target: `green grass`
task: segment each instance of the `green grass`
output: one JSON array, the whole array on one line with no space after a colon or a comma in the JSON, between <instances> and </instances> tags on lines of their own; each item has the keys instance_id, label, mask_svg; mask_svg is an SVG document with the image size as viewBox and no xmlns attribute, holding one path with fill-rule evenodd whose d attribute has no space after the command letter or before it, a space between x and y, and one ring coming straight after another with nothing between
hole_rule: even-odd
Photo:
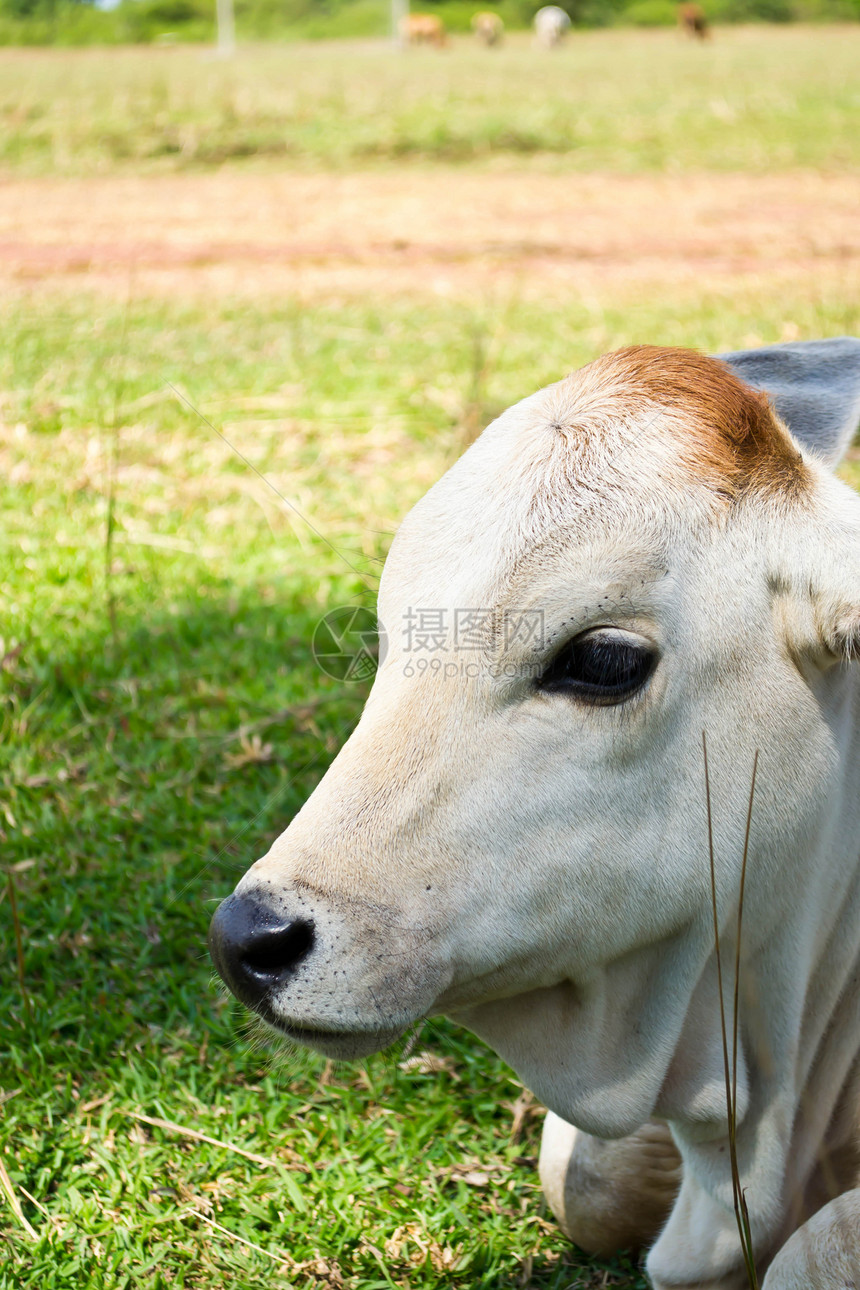
<instances>
[{"instance_id":1,"label":"green grass","mask_svg":"<svg viewBox=\"0 0 860 1290\"><path fill-rule=\"evenodd\" d=\"M841 168L860 165L860 85L855 72L860 55L860 25L837 27L739 28L722 30L702 47L684 42L673 32L576 32L565 47L549 56L533 49L527 36L513 38L499 51L477 50L465 38L448 51L413 50L399 57L382 43L251 47L226 64L200 49L0 50L0 166L8 172L92 173L119 167L184 168L216 165L230 159L287 159L291 164L349 166L390 160L519 158L580 170L679 171L702 169L759 171L802 166Z\"/></svg>"},{"instance_id":2,"label":"green grass","mask_svg":"<svg viewBox=\"0 0 860 1290\"><path fill-rule=\"evenodd\" d=\"M292 1052L278 1059L246 1041L240 1011L215 988L203 943L211 909L298 809L357 716L363 692L322 676L309 649L314 623L328 606L371 599L379 560L399 516L458 453L473 424L600 351L638 338L728 348L756 329L764 342L778 338L783 319L763 296L599 314L578 305L511 305L502 318L448 303L195 306L135 302L127 309L94 300L24 302L7 308L0 362L0 658L0 855L15 889L24 941L19 981L8 889L0 894L4 954L0 979L0 1147L34 1242L0 1196L1 1290L299 1285L357 1288L645 1286L633 1265L583 1260L543 1218L535 1168L540 1115L527 1116L521 1139L511 1140L512 1109L521 1089L499 1058L448 1023L428 1023L415 1046L441 1060L439 1071L401 1070L397 1053L330 1071L315 1057ZM849 292L826 307L795 298L779 302L804 337L856 330L860 319ZM171 381L345 554L348 564L308 530L209 427L165 389ZM132 1112L167 1120L267 1158L267 1163L134 1120Z\"/></svg>"}]
</instances>

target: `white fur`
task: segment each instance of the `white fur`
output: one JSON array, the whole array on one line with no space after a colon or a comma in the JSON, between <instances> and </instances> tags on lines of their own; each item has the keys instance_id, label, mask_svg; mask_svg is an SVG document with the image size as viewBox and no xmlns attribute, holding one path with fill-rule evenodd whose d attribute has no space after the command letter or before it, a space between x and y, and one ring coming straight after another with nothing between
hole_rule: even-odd
<instances>
[{"instance_id":1,"label":"white fur","mask_svg":"<svg viewBox=\"0 0 860 1290\"><path fill-rule=\"evenodd\" d=\"M833 1287L842 1290L850 1290L858 1285L860 1269L860 1190L855 1189L833 1200L814 1215L785 1245L770 1268L764 1283L764 1290L827 1290Z\"/></svg>"}]
</instances>

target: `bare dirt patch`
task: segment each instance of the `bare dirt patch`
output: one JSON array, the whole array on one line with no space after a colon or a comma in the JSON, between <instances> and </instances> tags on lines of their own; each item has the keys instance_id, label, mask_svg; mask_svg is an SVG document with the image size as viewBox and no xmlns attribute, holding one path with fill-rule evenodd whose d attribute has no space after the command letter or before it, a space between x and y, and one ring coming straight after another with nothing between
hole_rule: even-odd
<instances>
[{"instance_id":1,"label":"bare dirt patch","mask_svg":"<svg viewBox=\"0 0 860 1290\"><path fill-rule=\"evenodd\" d=\"M531 296L570 291L641 295L643 288L729 289L759 282L818 286L860 280L860 177L815 174L658 176L559 175L516 170L405 169L383 172L258 174L232 171L203 175L12 180L0 189L0 282L5 290L88 289L119 294L253 295L270 292L318 296L347 293L430 293L465 297L500 286Z\"/></svg>"}]
</instances>

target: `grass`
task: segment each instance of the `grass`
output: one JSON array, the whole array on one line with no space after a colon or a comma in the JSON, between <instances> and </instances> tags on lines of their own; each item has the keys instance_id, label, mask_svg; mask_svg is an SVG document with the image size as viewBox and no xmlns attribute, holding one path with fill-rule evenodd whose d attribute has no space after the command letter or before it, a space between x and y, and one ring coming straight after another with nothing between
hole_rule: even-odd
<instances>
[{"instance_id":1,"label":"grass","mask_svg":"<svg viewBox=\"0 0 860 1290\"><path fill-rule=\"evenodd\" d=\"M856 168L860 162L858 63L860 26L722 29L702 48L681 41L674 31L576 32L564 48L549 56L534 50L527 35L513 37L498 51L478 50L464 37L445 52L414 50L397 57L383 42L249 46L232 63L219 62L203 49L0 50L0 167L8 173L95 173L110 169L171 169L219 165L227 161L349 167L397 160L462 162L496 158L579 170L684 171L699 169L758 171L797 167Z\"/></svg>"},{"instance_id":2,"label":"grass","mask_svg":"<svg viewBox=\"0 0 860 1290\"><path fill-rule=\"evenodd\" d=\"M562 305L511 307L503 325L450 301L238 305L27 299L7 309L0 367L0 570L0 844L16 898L23 944L19 978L9 889L0 898L6 953L0 978L0 1156L35 1241L8 1205L0 1207L1 1290L284 1284L357 1287L645 1287L633 1264L583 1260L543 1217L535 1167L541 1114L519 1105L522 1089L498 1057L447 1023L428 1023L413 1048L433 1056L403 1070L397 1052L337 1070L298 1052L279 1059L247 1043L239 1010L215 989L203 942L210 911L295 812L357 717L362 687L341 685L315 668L309 642L318 616L337 603L370 603L380 558L399 516L458 453L467 434L500 407L602 350L638 338L726 348L754 328L765 342L779 337L780 320L764 296L617 312ZM846 299L812 307L804 298L780 300L806 337L856 329L860 318L846 286ZM166 388L171 381L347 558L320 541L210 428ZM485 335L480 381L472 367L475 333Z\"/></svg>"}]
</instances>

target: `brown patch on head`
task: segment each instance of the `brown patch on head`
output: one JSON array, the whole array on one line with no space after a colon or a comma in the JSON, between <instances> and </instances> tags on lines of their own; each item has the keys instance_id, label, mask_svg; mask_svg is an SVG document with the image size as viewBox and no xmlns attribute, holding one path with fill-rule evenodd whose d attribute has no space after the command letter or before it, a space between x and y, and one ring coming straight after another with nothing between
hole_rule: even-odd
<instances>
[{"instance_id":1,"label":"brown patch on head","mask_svg":"<svg viewBox=\"0 0 860 1290\"><path fill-rule=\"evenodd\" d=\"M797 447L773 411L766 394L755 391L739 379L725 363L692 350L653 346L636 346L615 351L592 362L571 378L573 399L567 402L564 420L574 425L582 414L586 420L638 416L653 408L655 414L654 429L659 433L659 411L670 414L679 457L695 479L732 498L754 490L793 495L804 490L809 474Z\"/></svg>"}]
</instances>

